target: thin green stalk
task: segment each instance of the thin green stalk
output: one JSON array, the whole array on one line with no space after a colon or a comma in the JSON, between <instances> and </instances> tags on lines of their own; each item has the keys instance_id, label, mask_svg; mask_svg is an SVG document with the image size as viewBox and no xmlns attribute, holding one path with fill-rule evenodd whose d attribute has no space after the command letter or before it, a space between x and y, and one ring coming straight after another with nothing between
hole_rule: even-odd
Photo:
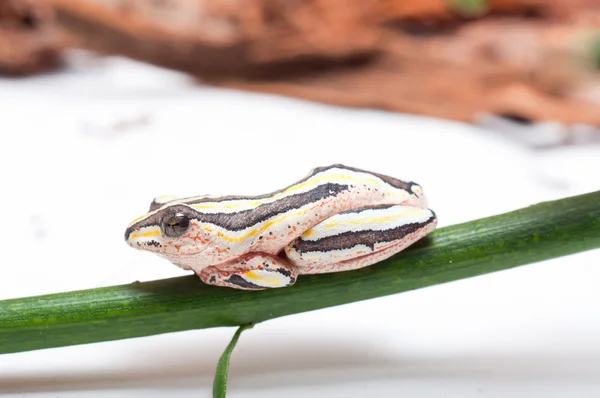
<instances>
[{"instance_id":1,"label":"thin green stalk","mask_svg":"<svg viewBox=\"0 0 600 398\"><path fill-rule=\"evenodd\" d=\"M485 14L489 9L490 5L488 0L449 0L450 6L452 10L465 17L479 17Z\"/></svg>"},{"instance_id":2,"label":"thin green stalk","mask_svg":"<svg viewBox=\"0 0 600 398\"><path fill-rule=\"evenodd\" d=\"M301 276L295 285L288 288L259 291L244 291L203 285L195 275L156 281L57 294L0 301L0 353L6 353L136 337L201 328L244 325L283 316L402 292L497 271L600 247L600 191L588 194L540 204L512 212L440 229L404 252L378 264L355 271L320 275Z\"/></svg>"},{"instance_id":3,"label":"thin green stalk","mask_svg":"<svg viewBox=\"0 0 600 398\"><path fill-rule=\"evenodd\" d=\"M239 327L232 338L219 360L217 366L213 386L213 398L225 398L226 396L228 375L231 356L242 332L253 327L253 324L247 324Z\"/></svg>"},{"instance_id":4,"label":"thin green stalk","mask_svg":"<svg viewBox=\"0 0 600 398\"><path fill-rule=\"evenodd\" d=\"M592 34L589 52L593 67L600 70L600 30L597 30Z\"/></svg>"}]
</instances>

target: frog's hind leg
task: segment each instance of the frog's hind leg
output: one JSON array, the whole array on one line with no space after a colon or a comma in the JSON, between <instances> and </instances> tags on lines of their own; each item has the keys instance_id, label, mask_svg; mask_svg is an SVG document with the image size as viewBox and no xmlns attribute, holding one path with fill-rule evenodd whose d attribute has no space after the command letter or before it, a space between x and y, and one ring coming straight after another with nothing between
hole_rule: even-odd
<instances>
[{"instance_id":1,"label":"frog's hind leg","mask_svg":"<svg viewBox=\"0 0 600 398\"><path fill-rule=\"evenodd\" d=\"M212 285L222 286L246 290L260 290L270 288L276 288L289 286L295 283L299 271L285 259L265 253L248 253L233 261L215 266L210 266L204 269L198 274L203 282Z\"/></svg>"},{"instance_id":2,"label":"frog's hind leg","mask_svg":"<svg viewBox=\"0 0 600 398\"><path fill-rule=\"evenodd\" d=\"M345 271L361 268L383 260L403 250L435 229L438 220L432 210L411 206L383 205L357 209L340 213L318 224L303 234L285 249L285 253L292 263L299 268L299 274L309 274Z\"/></svg>"}]
</instances>

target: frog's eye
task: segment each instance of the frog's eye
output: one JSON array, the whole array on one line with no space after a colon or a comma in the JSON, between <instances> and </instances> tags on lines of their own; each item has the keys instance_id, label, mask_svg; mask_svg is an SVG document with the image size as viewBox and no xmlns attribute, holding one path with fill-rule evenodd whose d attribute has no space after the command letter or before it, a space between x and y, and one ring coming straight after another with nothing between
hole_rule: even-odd
<instances>
[{"instance_id":1,"label":"frog's eye","mask_svg":"<svg viewBox=\"0 0 600 398\"><path fill-rule=\"evenodd\" d=\"M189 217L182 213L178 212L176 213L169 213L165 215L162 221L162 229L165 234L169 237L175 238L181 236L188 230L190 222Z\"/></svg>"}]
</instances>

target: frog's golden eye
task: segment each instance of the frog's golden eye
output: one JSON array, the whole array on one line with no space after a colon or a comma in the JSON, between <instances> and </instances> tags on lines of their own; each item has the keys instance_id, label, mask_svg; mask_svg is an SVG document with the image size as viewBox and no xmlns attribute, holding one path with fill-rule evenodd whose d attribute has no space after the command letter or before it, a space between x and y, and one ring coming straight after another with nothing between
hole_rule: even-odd
<instances>
[{"instance_id":1,"label":"frog's golden eye","mask_svg":"<svg viewBox=\"0 0 600 398\"><path fill-rule=\"evenodd\" d=\"M181 236L188 230L190 222L189 217L182 213L178 212L176 213L169 213L165 215L162 221L162 229L165 234L169 237L175 238Z\"/></svg>"}]
</instances>

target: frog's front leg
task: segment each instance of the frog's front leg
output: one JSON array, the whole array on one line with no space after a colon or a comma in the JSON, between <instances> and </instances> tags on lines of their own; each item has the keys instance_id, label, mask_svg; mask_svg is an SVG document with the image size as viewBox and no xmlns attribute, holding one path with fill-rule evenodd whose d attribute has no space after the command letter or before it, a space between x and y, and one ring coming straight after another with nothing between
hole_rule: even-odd
<instances>
[{"instance_id":1,"label":"frog's front leg","mask_svg":"<svg viewBox=\"0 0 600 398\"><path fill-rule=\"evenodd\" d=\"M394 205L384 205L357 209L340 213L318 224L304 233L285 249L286 255L299 270L299 274L311 274L344 271L361 268L383 260L401 251L434 230L437 224L437 218L433 211L418 207Z\"/></svg>"},{"instance_id":2,"label":"frog's front leg","mask_svg":"<svg viewBox=\"0 0 600 398\"><path fill-rule=\"evenodd\" d=\"M265 253L248 253L235 260L226 263L208 267L199 272L198 274L202 281L207 284L247 290L260 290L268 288L276 288L289 286L295 283L299 270L285 259Z\"/></svg>"}]
</instances>

